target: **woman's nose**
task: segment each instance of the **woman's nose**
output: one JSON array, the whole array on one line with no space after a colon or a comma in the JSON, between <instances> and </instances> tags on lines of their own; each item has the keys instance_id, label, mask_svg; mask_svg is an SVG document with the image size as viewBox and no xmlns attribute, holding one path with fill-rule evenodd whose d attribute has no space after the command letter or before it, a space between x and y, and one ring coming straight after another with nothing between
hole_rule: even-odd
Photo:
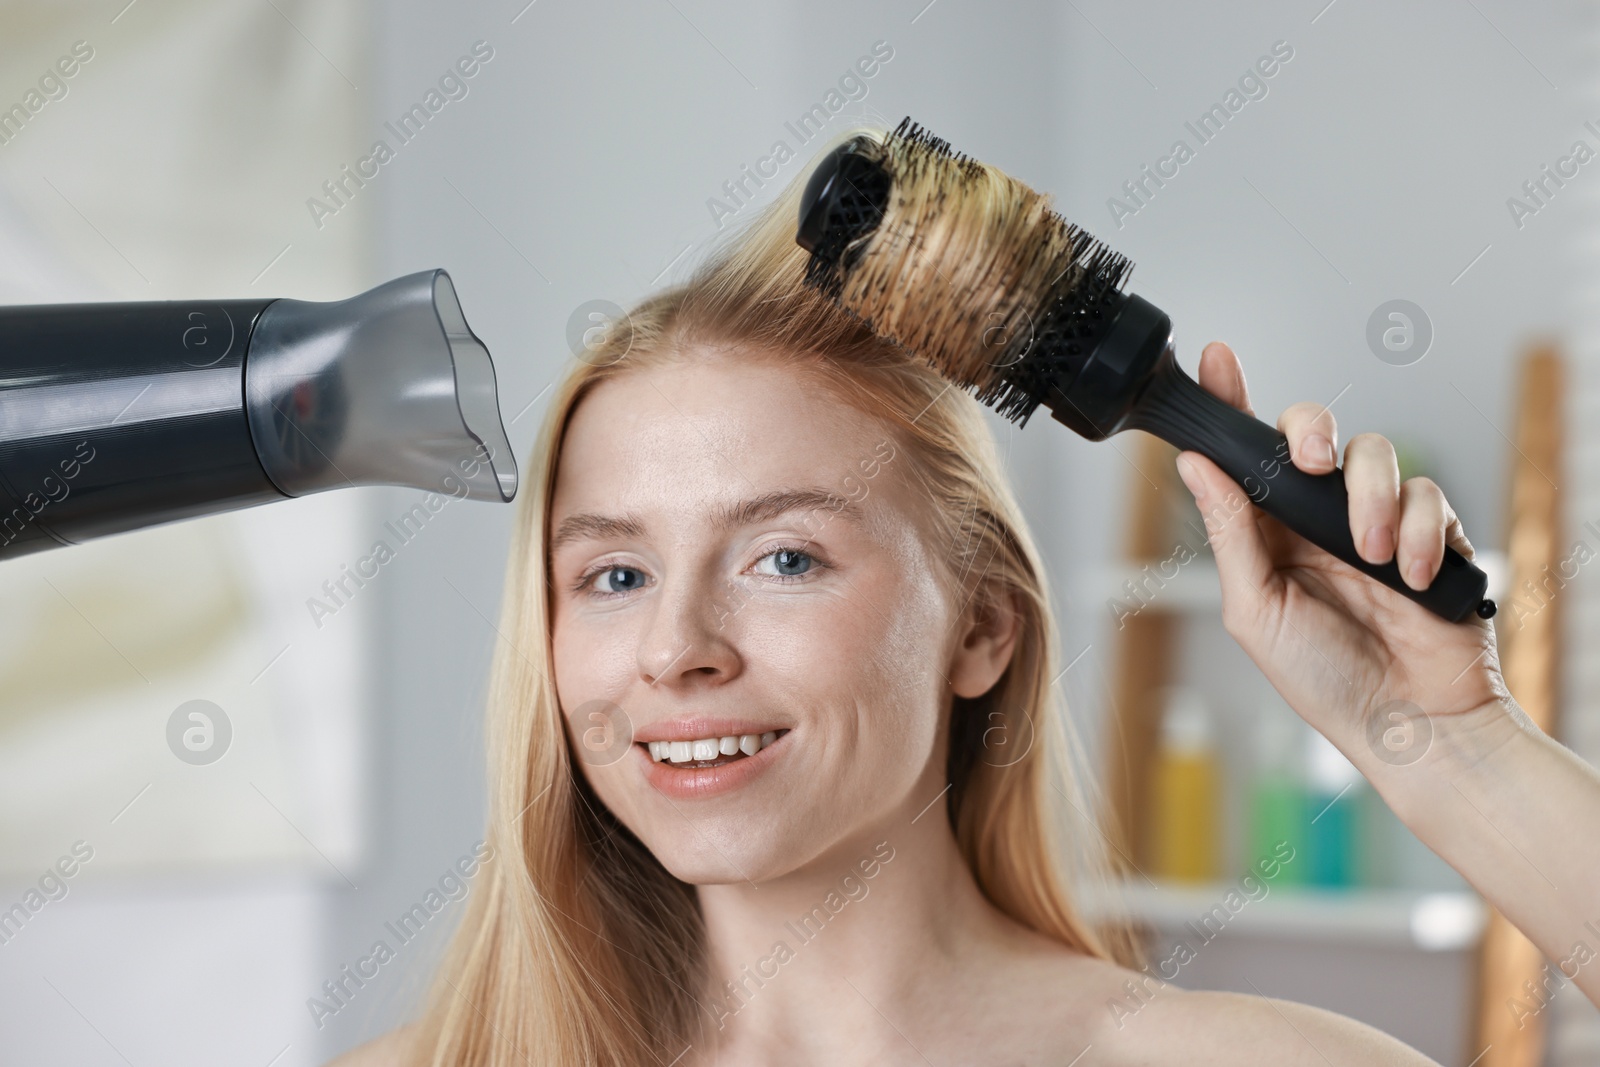
<instances>
[{"instance_id":1,"label":"woman's nose","mask_svg":"<svg viewBox=\"0 0 1600 1067\"><path fill-rule=\"evenodd\" d=\"M738 674L741 665L728 625L743 602L743 590L721 591L712 583L683 581L675 583L664 580L654 601L652 615L640 637L638 663L641 676L648 684L680 685L701 682L725 682Z\"/></svg>"}]
</instances>

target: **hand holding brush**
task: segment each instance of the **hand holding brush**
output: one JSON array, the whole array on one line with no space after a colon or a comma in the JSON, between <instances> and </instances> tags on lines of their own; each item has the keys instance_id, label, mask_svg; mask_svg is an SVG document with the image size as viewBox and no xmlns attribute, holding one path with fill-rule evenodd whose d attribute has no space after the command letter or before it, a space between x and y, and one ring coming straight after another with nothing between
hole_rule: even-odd
<instances>
[{"instance_id":1,"label":"hand holding brush","mask_svg":"<svg viewBox=\"0 0 1600 1067\"><path fill-rule=\"evenodd\" d=\"M1224 626L1292 707L1344 751L1378 785L1392 766L1408 767L1414 755L1382 749L1383 732L1396 726L1433 732L1460 725L1453 716L1496 722L1507 718L1502 701L1509 702L1491 622L1474 616L1456 625L1429 614L1302 537L1248 501L1243 490L1217 464L1197 452L1184 451L1176 467L1200 509L1218 566ZM1426 588L1441 567L1447 547L1471 560L1475 554L1451 505L1435 483L1423 476L1400 482L1395 450L1386 437L1370 433L1355 436L1346 447L1343 474L1351 503L1346 523L1368 563L1396 563L1414 589ZM1334 469L1338 438L1335 418L1325 406L1307 401L1290 406L1277 418L1295 467L1313 476ZM1209 344L1200 358L1199 382L1211 395L1246 415L1254 416L1241 364L1227 344ZM1313 441L1317 437L1329 445L1325 455ZM1410 722L1425 709L1429 722Z\"/></svg>"}]
</instances>

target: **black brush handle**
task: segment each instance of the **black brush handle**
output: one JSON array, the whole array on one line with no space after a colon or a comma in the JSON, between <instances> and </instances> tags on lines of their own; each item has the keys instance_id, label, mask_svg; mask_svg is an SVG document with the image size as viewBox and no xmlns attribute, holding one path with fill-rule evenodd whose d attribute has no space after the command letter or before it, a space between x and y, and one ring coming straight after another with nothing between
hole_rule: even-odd
<instances>
[{"instance_id":1,"label":"black brush handle","mask_svg":"<svg viewBox=\"0 0 1600 1067\"><path fill-rule=\"evenodd\" d=\"M1148 384L1118 429L1140 428L1180 448L1206 455L1244 489L1252 503L1310 542L1453 623L1473 614L1486 619L1495 613L1494 601L1485 599L1488 575L1450 546L1445 547L1442 565L1433 582L1423 591L1414 590L1403 581L1395 557L1382 564L1373 564L1358 556L1350 527L1348 494L1341 468L1324 474L1310 474L1294 466L1285 434L1229 405L1206 391L1179 366L1169 346L1158 360Z\"/></svg>"}]
</instances>

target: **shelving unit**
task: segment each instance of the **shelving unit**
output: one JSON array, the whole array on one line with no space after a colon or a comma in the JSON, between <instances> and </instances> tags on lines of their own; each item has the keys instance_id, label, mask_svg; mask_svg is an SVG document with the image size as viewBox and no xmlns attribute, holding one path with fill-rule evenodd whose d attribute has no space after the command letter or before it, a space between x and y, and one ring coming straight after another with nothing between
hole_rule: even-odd
<instances>
[{"instance_id":1,"label":"shelving unit","mask_svg":"<svg viewBox=\"0 0 1600 1067\"><path fill-rule=\"evenodd\" d=\"M1298 886L1274 887L1256 900L1241 891L1236 883L1174 884L1128 879L1115 884L1105 895L1087 894L1082 902L1086 911L1097 918L1120 914L1159 934L1182 933L1200 926L1223 902L1230 892L1239 893L1245 902L1227 917L1226 928L1229 938L1278 937L1315 942L1357 943L1430 952L1457 951L1476 946L1489 920L1489 910L1478 895L1469 891L1431 891L1400 889L1321 890Z\"/></svg>"}]
</instances>

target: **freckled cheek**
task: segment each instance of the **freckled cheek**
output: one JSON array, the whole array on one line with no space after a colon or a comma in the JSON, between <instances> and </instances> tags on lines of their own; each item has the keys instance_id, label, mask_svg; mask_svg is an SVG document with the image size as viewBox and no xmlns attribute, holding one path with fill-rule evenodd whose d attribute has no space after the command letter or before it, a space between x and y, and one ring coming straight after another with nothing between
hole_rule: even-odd
<instances>
[{"instance_id":1,"label":"freckled cheek","mask_svg":"<svg viewBox=\"0 0 1600 1067\"><path fill-rule=\"evenodd\" d=\"M756 700L795 717L817 743L810 748L808 759L820 756L838 744L849 747L861 731L855 709L861 697L860 661L863 657L862 642L873 639L859 630L854 619L831 613L819 617L818 613L784 610L788 605L752 605L748 606L733 638L746 675L744 691Z\"/></svg>"},{"instance_id":2,"label":"freckled cheek","mask_svg":"<svg viewBox=\"0 0 1600 1067\"><path fill-rule=\"evenodd\" d=\"M858 579L853 589L806 603L804 611L785 604L752 604L740 615L736 641L748 669L767 680L773 692L803 705L794 709L801 714L827 718L816 725L855 745L868 736L893 737L897 743L924 733L920 720L934 717L925 676L937 669L938 637L937 607L894 575L881 581Z\"/></svg>"},{"instance_id":3,"label":"freckled cheek","mask_svg":"<svg viewBox=\"0 0 1600 1067\"><path fill-rule=\"evenodd\" d=\"M885 704L905 710L907 738L931 739L937 719L938 704L944 685L942 666L940 662L943 635L939 602L920 596L913 596L906 599L893 616L877 647L872 672L882 679L882 691Z\"/></svg>"},{"instance_id":4,"label":"freckled cheek","mask_svg":"<svg viewBox=\"0 0 1600 1067\"><path fill-rule=\"evenodd\" d=\"M638 675L637 638L621 626L586 626L579 620L557 619L552 636L552 662L555 686L563 707L570 709L594 698L617 699L626 693L628 685Z\"/></svg>"},{"instance_id":5,"label":"freckled cheek","mask_svg":"<svg viewBox=\"0 0 1600 1067\"><path fill-rule=\"evenodd\" d=\"M569 741L569 750L574 756L573 767L604 802L634 832L639 831L629 779L634 763L630 758L594 763L583 758L582 732L592 724L572 721L571 713L593 699L620 699L624 714L629 713L628 686L637 675L637 658L631 645L611 627L586 626L580 621L556 618L551 642L553 681L562 710L562 725Z\"/></svg>"},{"instance_id":6,"label":"freckled cheek","mask_svg":"<svg viewBox=\"0 0 1600 1067\"><path fill-rule=\"evenodd\" d=\"M930 559L920 542L908 533L895 549L898 572L881 593L885 603L879 638L873 647L871 673L881 679L880 696L886 705L903 710L905 721L902 728L908 741L931 742L936 726L939 703L945 690L943 655L949 610L935 573L938 562Z\"/></svg>"}]
</instances>

